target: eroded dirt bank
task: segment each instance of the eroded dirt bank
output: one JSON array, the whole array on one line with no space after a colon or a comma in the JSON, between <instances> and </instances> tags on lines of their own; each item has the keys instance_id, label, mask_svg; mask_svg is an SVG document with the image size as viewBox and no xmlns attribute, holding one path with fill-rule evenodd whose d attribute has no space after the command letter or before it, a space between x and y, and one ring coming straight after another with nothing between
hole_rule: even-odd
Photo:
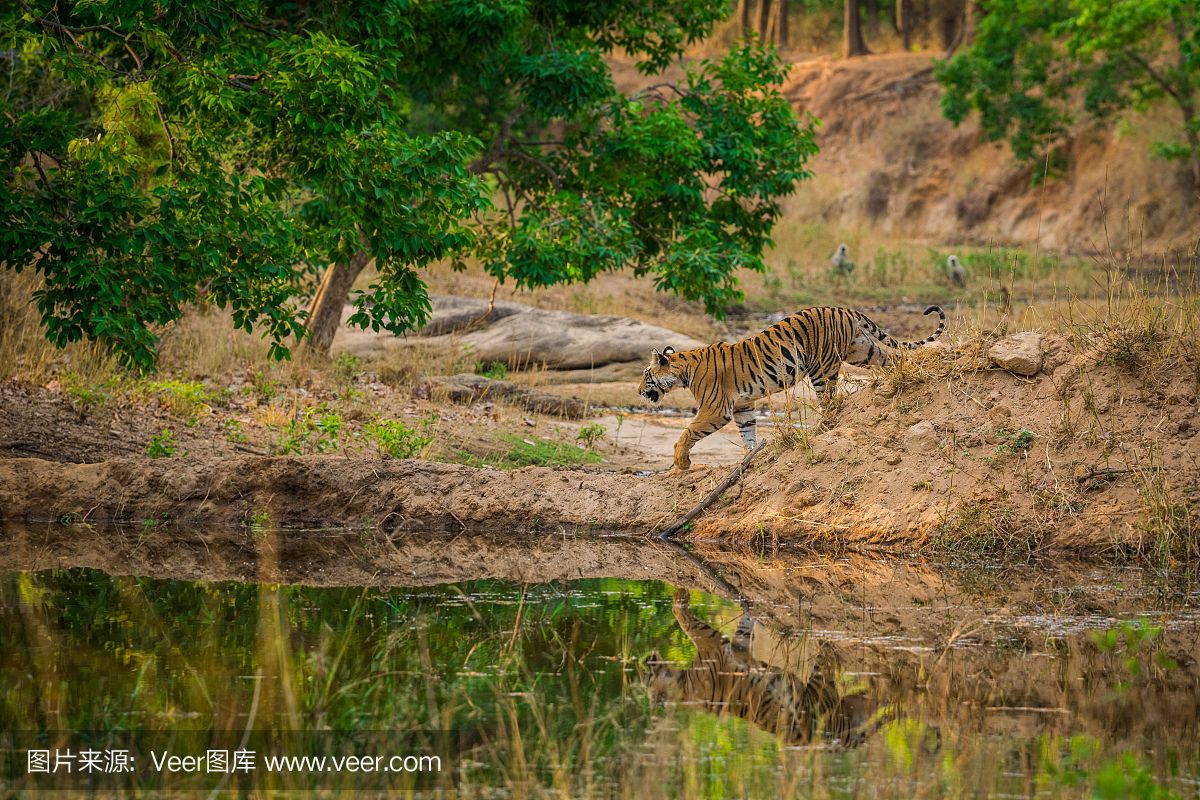
<instances>
[{"instance_id":1,"label":"eroded dirt bank","mask_svg":"<svg viewBox=\"0 0 1200 800\"><path fill-rule=\"evenodd\" d=\"M394 531L458 532L482 524L514 532L574 530L646 532L687 502L693 482L702 482L706 473L642 476L533 467L506 471L416 460L385 461L324 456L294 457L244 457L178 460L116 459L96 464L67 464L35 459L0 459L0 519L28 521L130 522L265 528L367 528Z\"/></svg>"},{"instance_id":2,"label":"eroded dirt bank","mask_svg":"<svg viewBox=\"0 0 1200 800\"><path fill-rule=\"evenodd\" d=\"M1067 164L1057 179L1041 184L1031 179L1033 166L1015 161L1007 144L986 141L974 116L956 128L940 113L941 88L933 76L933 59L927 54L891 54L851 59L817 57L794 65L785 92L798 111L813 113L824 122L817 138L822 150L810 165L818 178L802 184L789 210L841 225L868 226L955 241L1039 242L1052 250L1093 252L1135 241L1152 251L1176 248L1196 252L1196 201L1183 166L1152 155L1155 139L1172 139L1175 118L1131 117L1123 126L1102 126L1080 121L1069 130L1059 152Z\"/></svg>"},{"instance_id":3,"label":"eroded dirt bank","mask_svg":"<svg viewBox=\"0 0 1200 800\"><path fill-rule=\"evenodd\" d=\"M1058 336L1029 334L1035 338L1033 376L1015 375L994 365L988 340L920 351L895 367L860 376L862 388L839 400L840 409L809 434L786 426L764 426L763 435L775 440L738 484L701 516L687 533L694 538L793 542L833 550L883 548L903 552L955 551L1023 556L1046 549L1085 552L1123 551L1163 557L1195 558L1200 526L1200 429L1194 354L1160 355L1152 363L1111 337L1087 348ZM250 530L336 528L361 531L459 533L483 528L508 532L572 533L606 531L648 536L678 519L726 475L728 466L694 468L689 473L625 474L611 471L534 467L508 471L414 460L343 457L190 456L185 459L118 458L94 464L70 464L30 458L0 460L0 520L116 523ZM292 530L285 539L297 547L326 534Z\"/></svg>"}]
</instances>

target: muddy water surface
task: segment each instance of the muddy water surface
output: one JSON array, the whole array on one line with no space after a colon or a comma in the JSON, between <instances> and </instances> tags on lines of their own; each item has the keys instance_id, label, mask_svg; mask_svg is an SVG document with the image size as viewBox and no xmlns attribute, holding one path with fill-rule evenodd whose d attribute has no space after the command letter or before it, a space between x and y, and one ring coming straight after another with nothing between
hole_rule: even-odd
<instances>
[{"instance_id":1,"label":"muddy water surface","mask_svg":"<svg viewBox=\"0 0 1200 800\"><path fill-rule=\"evenodd\" d=\"M1200 781L1197 721L1200 626L1196 593L1186 580L1106 567L1000 569L875 560L672 550L625 542L634 557L609 575L595 557L617 543L580 540L555 545L460 538L454 545L491 553L433 577L387 578L377 585L349 587L123 576L81 567L0 572L0 753L4 788L200 789L233 792L324 787L379 791L407 786L426 796L712 797L1119 796L1193 796ZM386 768L392 756L437 756L441 771L392 771L268 769L266 758L354 754ZM154 766L162 754L205 756L210 750L253 753L253 768L172 770ZM79 754L129 750L134 769L84 778L78 773ZM29 748L76 756L73 774L30 772ZM398 560L416 564L430 560L425 544L399 542ZM564 562L586 578L547 577Z\"/></svg>"}]
</instances>

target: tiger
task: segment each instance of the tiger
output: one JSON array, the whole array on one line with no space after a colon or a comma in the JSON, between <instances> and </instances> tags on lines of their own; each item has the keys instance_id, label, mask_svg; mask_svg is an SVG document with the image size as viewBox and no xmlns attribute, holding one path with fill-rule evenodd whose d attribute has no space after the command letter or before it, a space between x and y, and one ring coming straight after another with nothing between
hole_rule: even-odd
<instances>
[{"instance_id":1,"label":"tiger","mask_svg":"<svg viewBox=\"0 0 1200 800\"><path fill-rule=\"evenodd\" d=\"M696 648L696 657L688 668L678 669L653 652L642 661L643 676L650 699L657 704L696 705L714 713L731 713L779 737L791 745L808 745L819 731L844 747L856 747L891 718L893 708L879 707L864 694L842 695L834 678L816 666L807 680L756 660L750 653L750 635L755 621L748 613L744 614L732 641L700 619L690 607L688 590L680 588L674 594L673 615Z\"/></svg>"},{"instance_id":2,"label":"tiger","mask_svg":"<svg viewBox=\"0 0 1200 800\"><path fill-rule=\"evenodd\" d=\"M893 338L862 312L842 307L812 307L793 314L757 334L733 344L722 342L677 353L672 347L652 350L650 362L643 372L638 393L654 404L679 386L690 390L699 405L696 415L674 446L674 466L681 471L691 467L690 452L695 443L724 427L731 419L735 421L747 452L754 450L757 444L754 403L767 395L791 387L807 376L820 399L834 396L842 362L858 366L889 363L885 347L893 349L913 349L936 341L946 330L946 315L940 307L932 304L923 313L939 315L937 331L920 341L901 341Z\"/></svg>"}]
</instances>

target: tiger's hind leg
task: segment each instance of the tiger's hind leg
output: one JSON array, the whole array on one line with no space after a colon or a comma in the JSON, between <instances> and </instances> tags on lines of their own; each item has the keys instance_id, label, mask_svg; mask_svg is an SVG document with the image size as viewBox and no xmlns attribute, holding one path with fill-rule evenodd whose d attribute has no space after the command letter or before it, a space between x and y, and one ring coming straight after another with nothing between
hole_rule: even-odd
<instances>
[{"instance_id":1,"label":"tiger's hind leg","mask_svg":"<svg viewBox=\"0 0 1200 800\"><path fill-rule=\"evenodd\" d=\"M695 443L717 431L729 422L732 417L732 412L710 414L701 416L702 411L688 426L678 440L674 448L674 463L676 468L682 471L688 470L691 466L690 452Z\"/></svg>"},{"instance_id":2,"label":"tiger's hind leg","mask_svg":"<svg viewBox=\"0 0 1200 800\"><path fill-rule=\"evenodd\" d=\"M821 419L820 428L827 430L833 427L834 419L841 404L837 394L837 389L839 378L838 371L834 371L831 375L814 375L810 377L821 411Z\"/></svg>"},{"instance_id":3,"label":"tiger's hind leg","mask_svg":"<svg viewBox=\"0 0 1200 800\"><path fill-rule=\"evenodd\" d=\"M737 426L747 452L753 450L757 444L756 437L756 413L752 402L748 401L734 406L733 419Z\"/></svg>"},{"instance_id":4,"label":"tiger's hind leg","mask_svg":"<svg viewBox=\"0 0 1200 800\"><path fill-rule=\"evenodd\" d=\"M839 379L839 373L836 371L829 375L811 375L810 379L818 401L823 408L830 404L836 396L837 387Z\"/></svg>"}]
</instances>

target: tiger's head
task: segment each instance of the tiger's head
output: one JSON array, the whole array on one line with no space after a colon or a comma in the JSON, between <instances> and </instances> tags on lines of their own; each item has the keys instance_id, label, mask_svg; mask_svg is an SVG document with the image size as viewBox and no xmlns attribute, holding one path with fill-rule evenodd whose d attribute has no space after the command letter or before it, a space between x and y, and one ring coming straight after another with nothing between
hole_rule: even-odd
<instances>
[{"instance_id":1,"label":"tiger's head","mask_svg":"<svg viewBox=\"0 0 1200 800\"><path fill-rule=\"evenodd\" d=\"M670 391L677 386L686 385L678 372L677 368L672 367L670 356L675 354L674 348L667 346L661 353L656 349L652 351L649 365L645 368L639 388L639 394L653 403L657 403Z\"/></svg>"},{"instance_id":2,"label":"tiger's head","mask_svg":"<svg viewBox=\"0 0 1200 800\"><path fill-rule=\"evenodd\" d=\"M640 676L645 684L651 702L657 705L683 702L685 699L683 681L687 671L678 669L671 662L664 659L656 649L638 664Z\"/></svg>"}]
</instances>

